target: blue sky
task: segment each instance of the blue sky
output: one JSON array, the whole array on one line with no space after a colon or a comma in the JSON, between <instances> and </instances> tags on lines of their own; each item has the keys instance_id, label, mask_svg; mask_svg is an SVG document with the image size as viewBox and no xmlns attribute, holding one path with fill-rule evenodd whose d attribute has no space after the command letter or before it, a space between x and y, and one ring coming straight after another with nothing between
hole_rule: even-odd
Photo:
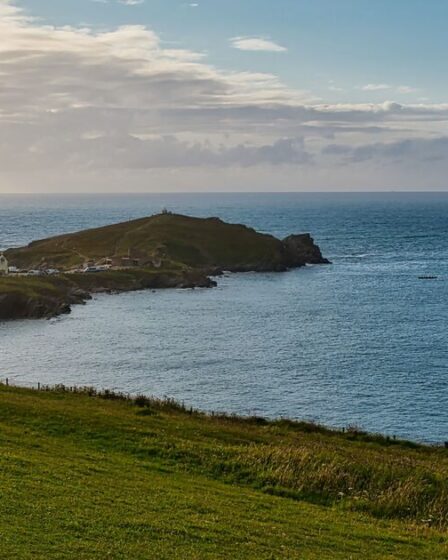
<instances>
[{"instance_id":1,"label":"blue sky","mask_svg":"<svg viewBox=\"0 0 448 560\"><path fill-rule=\"evenodd\" d=\"M283 190L444 189L448 143L445 132L448 121L446 54L448 50L448 2L441 0L165 0L0 0L0 31L4 40L0 50L0 69L5 87L0 93L0 116L15 143L0 141L0 164L4 155L7 170L0 175L0 191L78 189L81 183L89 190L120 190L124 182L133 190L276 190ZM71 175L61 187L61 170L57 162L64 162ZM43 84L29 81L32 74Z\"/></svg>"},{"instance_id":2,"label":"blue sky","mask_svg":"<svg viewBox=\"0 0 448 560\"><path fill-rule=\"evenodd\" d=\"M448 75L446 71L448 4L445 0L278 0L203 0L196 7L191 7L192 2L177 0L147 0L139 5L127 6L113 0L107 3L83 0L29 0L20 3L32 13L56 25L94 25L105 28L128 24L144 24L158 32L164 41L195 50L206 52L211 62L227 69L275 72L291 86L313 90L327 102L346 98L350 101L376 101L381 98L381 93L365 92L357 88L370 83L404 85L420 90L410 95L396 93L395 98L404 101L427 97L436 102L443 102L448 86ZM278 53L237 52L229 46L229 37L252 36L269 38L287 48L288 52L280 57ZM333 81L337 88L346 89L343 93L329 90L328 81Z\"/></svg>"}]
</instances>

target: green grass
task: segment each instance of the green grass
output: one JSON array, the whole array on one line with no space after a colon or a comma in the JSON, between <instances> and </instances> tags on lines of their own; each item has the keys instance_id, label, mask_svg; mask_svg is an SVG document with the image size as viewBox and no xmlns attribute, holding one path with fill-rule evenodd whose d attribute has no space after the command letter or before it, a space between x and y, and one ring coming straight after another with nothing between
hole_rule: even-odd
<instances>
[{"instance_id":1,"label":"green grass","mask_svg":"<svg viewBox=\"0 0 448 560\"><path fill-rule=\"evenodd\" d=\"M39 295L52 295L58 292L66 282L60 277L40 277L22 276L18 277L14 276L0 276L0 294L5 293L15 293L23 295L25 297L35 297Z\"/></svg>"},{"instance_id":2,"label":"green grass","mask_svg":"<svg viewBox=\"0 0 448 560\"><path fill-rule=\"evenodd\" d=\"M94 291L99 287L112 291L117 290L132 289L133 286L139 287L147 282L152 285L155 279L167 276L176 277L187 271L186 267L182 267L170 262L169 266L159 269L132 268L124 270L113 270L96 273L84 274L61 274L49 276L0 276L0 293L16 293L30 298L44 296L62 295L74 288Z\"/></svg>"},{"instance_id":3,"label":"green grass","mask_svg":"<svg viewBox=\"0 0 448 560\"><path fill-rule=\"evenodd\" d=\"M98 397L95 392L35 391L0 386L0 559L214 559L389 559L448 558L446 473L448 465L448 452L356 432L342 433L307 424L203 415L173 403L142 398L132 402L109 393Z\"/></svg>"}]
</instances>

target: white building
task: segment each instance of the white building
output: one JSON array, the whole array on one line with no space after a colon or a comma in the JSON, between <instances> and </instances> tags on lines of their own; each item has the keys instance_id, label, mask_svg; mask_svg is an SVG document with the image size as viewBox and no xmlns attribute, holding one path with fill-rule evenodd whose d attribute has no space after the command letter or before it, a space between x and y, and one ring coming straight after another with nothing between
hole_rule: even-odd
<instances>
[{"instance_id":1,"label":"white building","mask_svg":"<svg viewBox=\"0 0 448 560\"><path fill-rule=\"evenodd\" d=\"M0 253L0 275L4 275L8 274L9 269L8 264L8 262L6 258L3 254L4 253Z\"/></svg>"}]
</instances>

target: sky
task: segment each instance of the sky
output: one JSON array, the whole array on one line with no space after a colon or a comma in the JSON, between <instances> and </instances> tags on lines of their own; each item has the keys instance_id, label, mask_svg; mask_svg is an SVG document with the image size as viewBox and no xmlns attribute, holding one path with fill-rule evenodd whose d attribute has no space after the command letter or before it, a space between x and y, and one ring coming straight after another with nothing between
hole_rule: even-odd
<instances>
[{"instance_id":1,"label":"sky","mask_svg":"<svg viewBox=\"0 0 448 560\"><path fill-rule=\"evenodd\" d=\"M0 193L53 192L162 192L448 190L448 74L446 70L448 3L444 0L107 0L0 0Z\"/></svg>"}]
</instances>

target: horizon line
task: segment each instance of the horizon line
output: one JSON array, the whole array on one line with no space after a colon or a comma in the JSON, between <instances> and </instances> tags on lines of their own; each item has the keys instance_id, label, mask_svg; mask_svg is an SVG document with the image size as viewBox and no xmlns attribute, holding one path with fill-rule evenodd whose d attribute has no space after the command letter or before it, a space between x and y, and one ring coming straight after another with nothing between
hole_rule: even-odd
<instances>
[{"instance_id":1,"label":"horizon line","mask_svg":"<svg viewBox=\"0 0 448 560\"><path fill-rule=\"evenodd\" d=\"M448 194L448 187L445 189L415 190L397 190L393 189L389 190L322 190L290 191L197 191L140 191L122 192L108 191L86 192L69 191L67 192L43 191L11 192L0 192L0 196L29 196L33 195L54 196L131 196L154 195L239 195L282 194Z\"/></svg>"}]
</instances>

